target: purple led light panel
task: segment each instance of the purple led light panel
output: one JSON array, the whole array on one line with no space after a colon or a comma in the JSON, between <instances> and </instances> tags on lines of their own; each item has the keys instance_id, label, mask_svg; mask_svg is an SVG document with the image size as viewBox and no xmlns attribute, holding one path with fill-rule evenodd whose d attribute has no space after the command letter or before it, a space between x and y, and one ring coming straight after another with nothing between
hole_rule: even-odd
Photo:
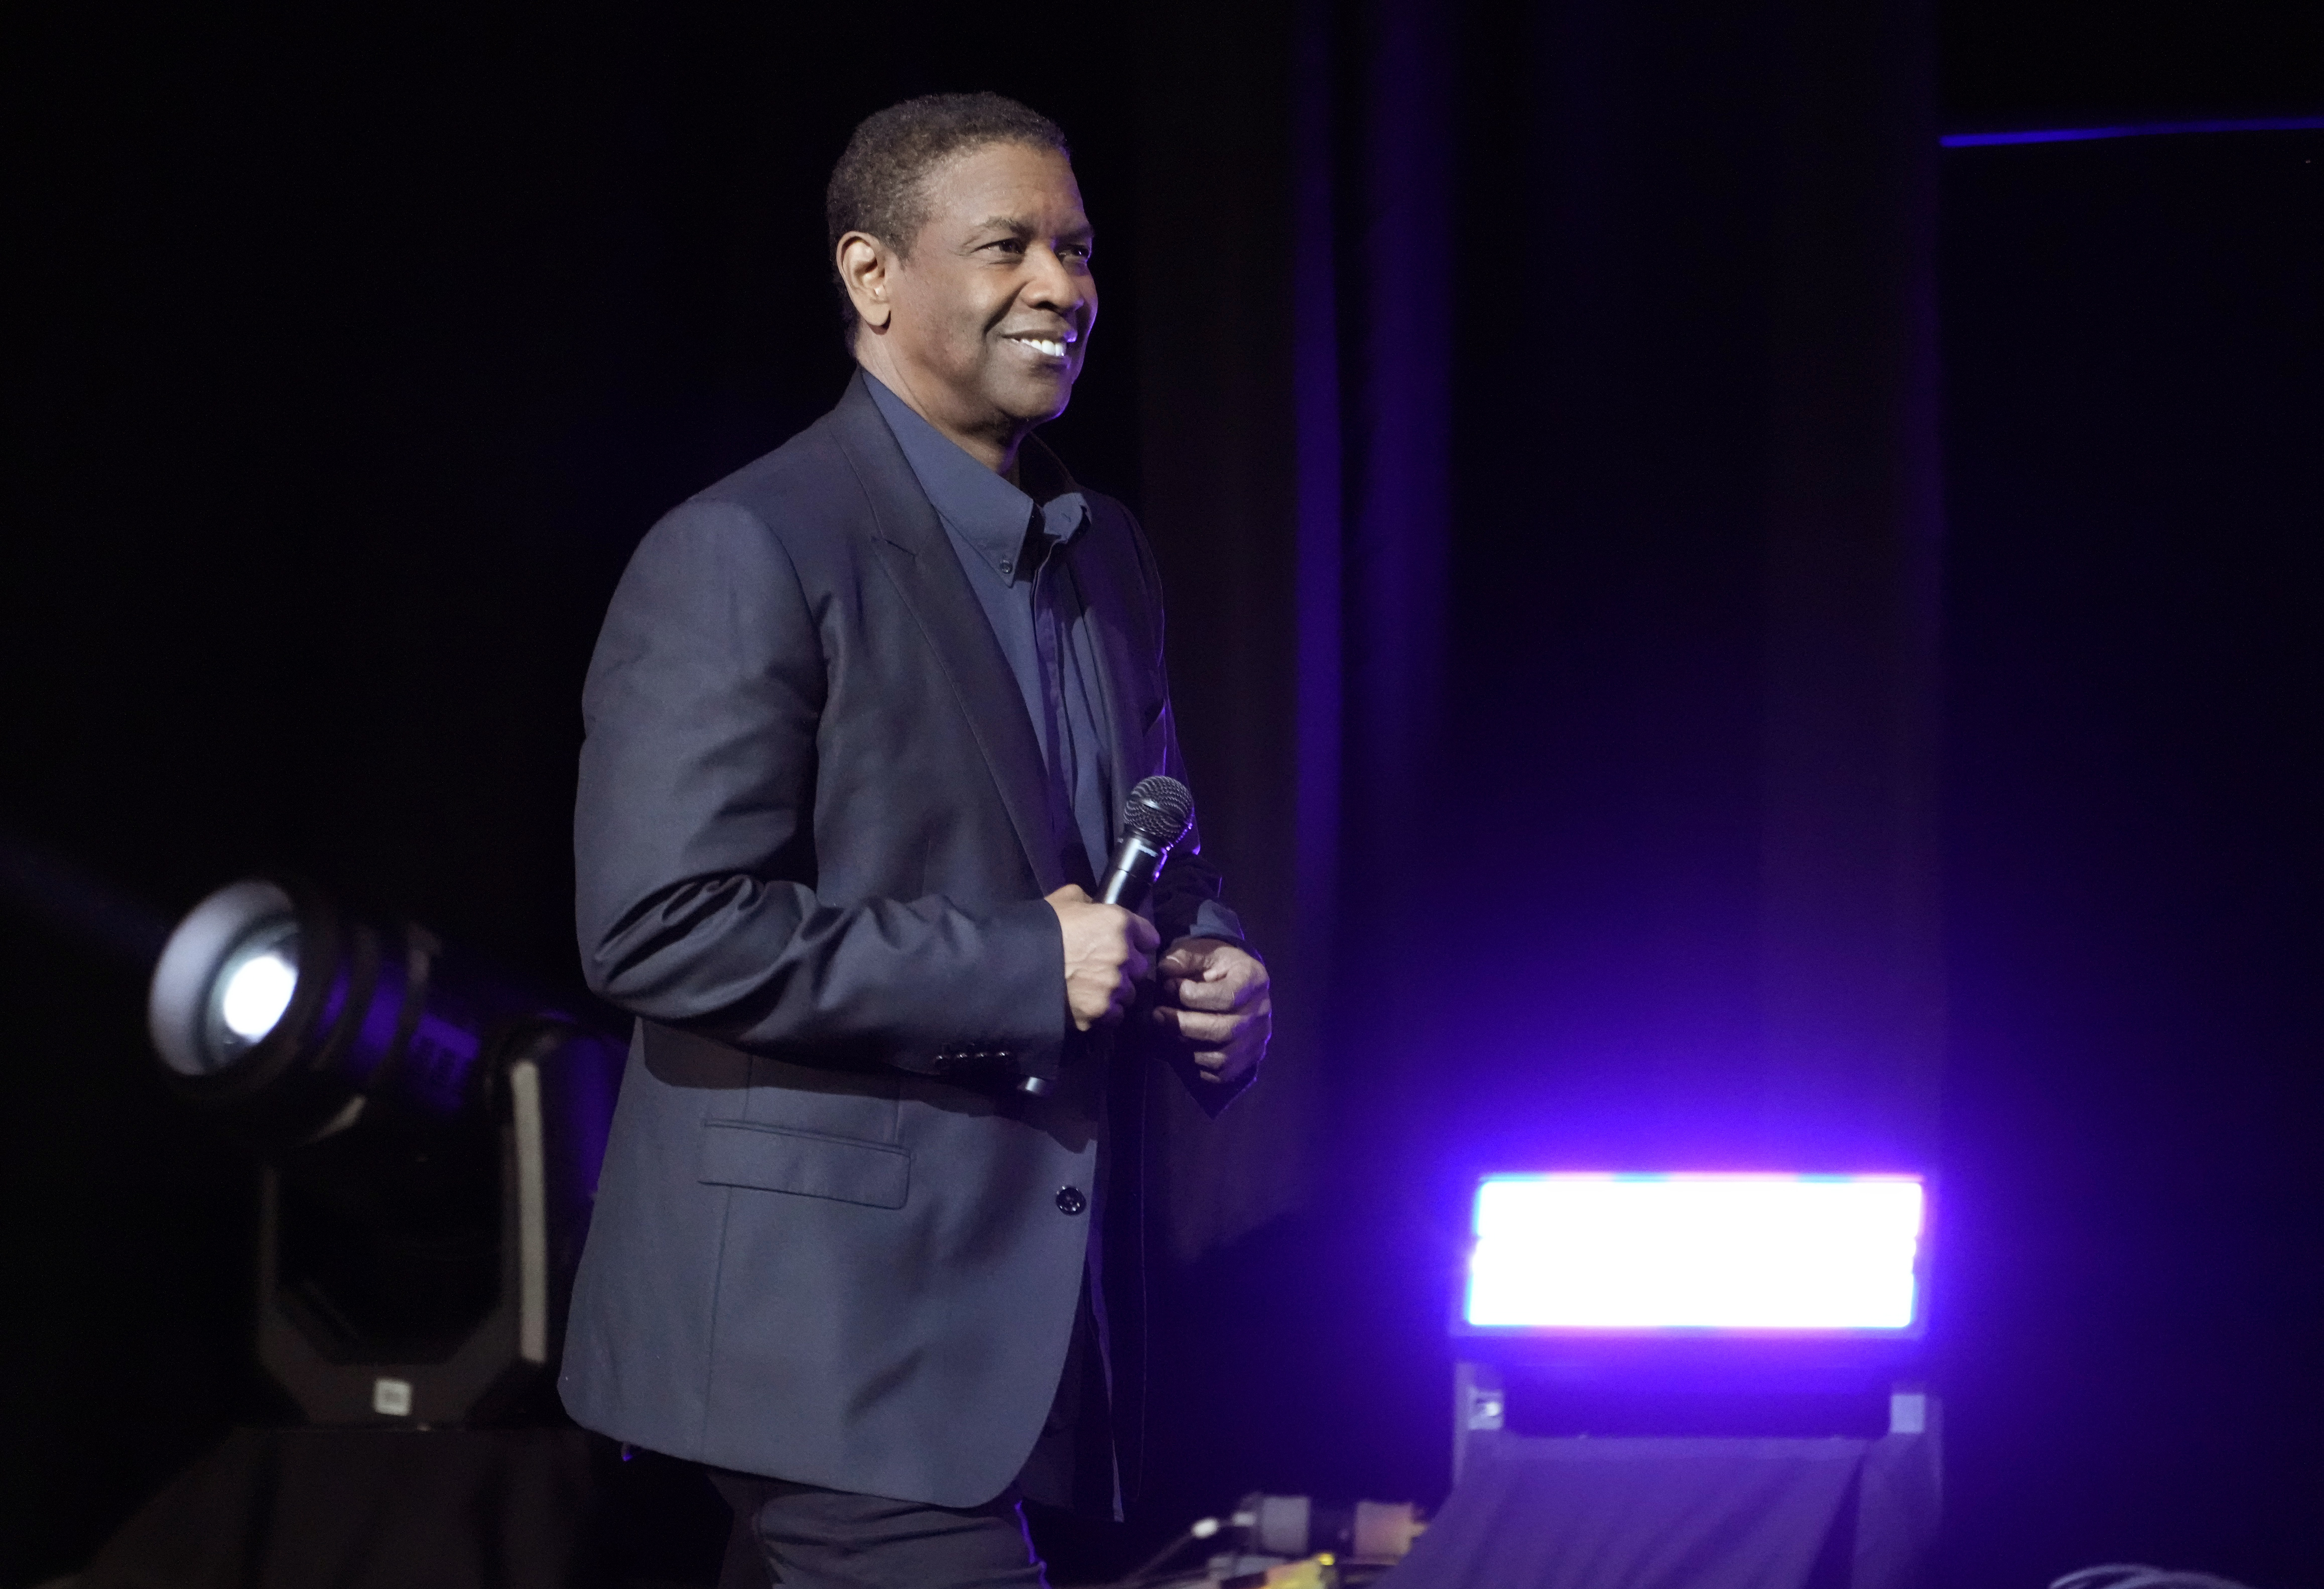
<instances>
[{"instance_id":1,"label":"purple led light panel","mask_svg":"<svg viewBox=\"0 0 2324 1589\"><path fill-rule=\"evenodd\" d=\"M1689 1329L1751 1331L1898 1332L1915 1324L1915 1263L1923 1225L1923 1189L1918 1178L1898 1176L1830 1177L1729 1174L1622 1175L1488 1176L1479 1186L1464 1320L1470 1326L1592 1330Z\"/></svg>"}]
</instances>

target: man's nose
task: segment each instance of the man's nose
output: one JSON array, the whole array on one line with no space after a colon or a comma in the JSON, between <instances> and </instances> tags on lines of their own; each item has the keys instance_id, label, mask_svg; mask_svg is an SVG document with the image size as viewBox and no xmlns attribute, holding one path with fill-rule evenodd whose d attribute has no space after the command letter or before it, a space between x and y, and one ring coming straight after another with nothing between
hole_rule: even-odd
<instances>
[{"instance_id":1,"label":"man's nose","mask_svg":"<svg viewBox=\"0 0 2324 1589\"><path fill-rule=\"evenodd\" d=\"M1054 248L1044 247L1033 252L1034 279L1028 291L1028 300L1032 305L1069 314L1082 307L1092 295L1086 273L1074 271Z\"/></svg>"}]
</instances>

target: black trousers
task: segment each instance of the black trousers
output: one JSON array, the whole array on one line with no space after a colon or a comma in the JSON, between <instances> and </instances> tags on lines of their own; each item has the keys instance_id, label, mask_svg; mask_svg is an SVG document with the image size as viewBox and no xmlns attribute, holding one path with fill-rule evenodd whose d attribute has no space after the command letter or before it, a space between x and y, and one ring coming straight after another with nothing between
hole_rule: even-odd
<instances>
[{"instance_id":1,"label":"black trousers","mask_svg":"<svg viewBox=\"0 0 2324 1589\"><path fill-rule=\"evenodd\" d=\"M1034 1449L1018 1477L1000 1497L977 1508L955 1509L872 1497L713 1468L706 1470L735 1514L718 1589L980 1589L983 1586L1043 1586L1042 1566L1025 1529L1020 1501L1026 1499L1095 1517L1118 1518L1120 1501L1109 1395L1089 1281L1085 1276L1058 1388Z\"/></svg>"},{"instance_id":2,"label":"black trousers","mask_svg":"<svg viewBox=\"0 0 2324 1589\"><path fill-rule=\"evenodd\" d=\"M1085 1277L1059 1385L1033 1452L1014 1483L998 1498L977 1508L954 1509L868 1496L713 1468L706 1470L734 1513L718 1589L1039 1589L1047 1584L1023 1521L1021 1499L1102 1517L1117 1516L1119 1503L1108 1394L1090 1288Z\"/></svg>"},{"instance_id":3,"label":"black trousers","mask_svg":"<svg viewBox=\"0 0 2324 1589\"><path fill-rule=\"evenodd\" d=\"M1047 1579L1028 1538L1015 1487L980 1507L959 1509L888 1500L712 1469L710 1478L735 1513L718 1589L1047 1589Z\"/></svg>"}]
</instances>

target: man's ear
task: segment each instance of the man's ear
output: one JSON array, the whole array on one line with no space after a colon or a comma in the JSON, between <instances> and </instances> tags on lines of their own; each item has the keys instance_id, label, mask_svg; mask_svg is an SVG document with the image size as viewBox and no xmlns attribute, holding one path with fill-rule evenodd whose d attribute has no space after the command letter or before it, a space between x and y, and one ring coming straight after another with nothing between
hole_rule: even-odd
<instances>
[{"instance_id":1,"label":"man's ear","mask_svg":"<svg viewBox=\"0 0 2324 1589\"><path fill-rule=\"evenodd\" d=\"M890 298L893 258L887 245L867 233L853 230L842 236L836 246L837 271L861 322L875 331L885 331L893 311Z\"/></svg>"}]
</instances>

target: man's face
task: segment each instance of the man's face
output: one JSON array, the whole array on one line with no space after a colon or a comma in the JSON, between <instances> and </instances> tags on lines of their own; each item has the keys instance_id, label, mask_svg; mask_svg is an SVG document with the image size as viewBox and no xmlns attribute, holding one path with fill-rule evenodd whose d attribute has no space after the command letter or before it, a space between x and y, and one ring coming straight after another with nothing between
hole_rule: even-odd
<instances>
[{"instance_id":1,"label":"man's face","mask_svg":"<svg viewBox=\"0 0 2324 1589\"><path fill-rule=\"evenodd\" d=\"M1090 264L1093 236L1069 162L1056 151L996 143L963 152L936 169L928 178L929 215L907 255L894 259L885 279L891 313L883 329L866 323L857 336L881 340L888 367L909 388L901 393L942 429L976 435L1011 435L1065 411L1099 306Z\"/></svg>"}]
</instances>

